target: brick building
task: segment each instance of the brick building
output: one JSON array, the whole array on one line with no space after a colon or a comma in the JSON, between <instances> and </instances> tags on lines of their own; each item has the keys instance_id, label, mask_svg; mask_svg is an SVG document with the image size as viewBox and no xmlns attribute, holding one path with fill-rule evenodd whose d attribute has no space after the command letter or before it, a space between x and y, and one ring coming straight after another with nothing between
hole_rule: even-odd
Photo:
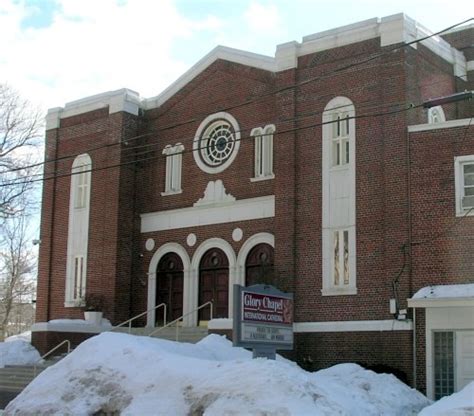
<instances>
[{"instance_id":1,"label":"brick building","mask_svg":"<svg viewBox=\"0 0 474 416\"><path fill-rule=\"evenodd\" d=\"M424 109L420 104L430 99L474 88L474 25L410 44L413 40L426 37L430 32L402 14L371 20L304 37L301 43L291 42L277 46L275 58L218 46L157 97L146 99L127 89L87 97L48 111L45 176L52 178L44 182L36 324L32 341L44 351L65 337L77 341L88 335L76 325L51 326L50 321L62 318L82 318L82 298L86 294L102 295L104 316L116 324L165 302L168 321L187 313L183 325L194 326L209 320L209 309L194 310L211 299L215 318L228 318L208 322L212 330L225 332L231 328L233 284L270 283L295 295L295 360L310 370L349 361L391 370L434 398L461 388L474 374L470 359L474 354L474 299L470 284L474 284L473 211L474 128L472 101ZM139 324L154 326L163 319L162 309L150 312ZM446 371L438 355L443 348L453 356Z\"/></svg>"}]
</instances>

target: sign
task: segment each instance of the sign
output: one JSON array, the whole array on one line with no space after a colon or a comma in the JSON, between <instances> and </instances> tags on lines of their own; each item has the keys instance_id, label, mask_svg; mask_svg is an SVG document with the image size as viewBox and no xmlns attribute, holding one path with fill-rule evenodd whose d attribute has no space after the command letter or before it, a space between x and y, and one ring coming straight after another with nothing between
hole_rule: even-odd
<instances>
[{"instance_id":1,"label":"sign","mask_svg":"<svg viewBox=\"0 0 474 416\"><path fill-rule=\"evenodd\" d=\"M234 284L234 306L233 345L254 349L254 357L264 356L275 359L275 350L293 350L293 294L282 292L272 286L266 285L257 285L246 287Z\"/></svg>"}]
</instances>

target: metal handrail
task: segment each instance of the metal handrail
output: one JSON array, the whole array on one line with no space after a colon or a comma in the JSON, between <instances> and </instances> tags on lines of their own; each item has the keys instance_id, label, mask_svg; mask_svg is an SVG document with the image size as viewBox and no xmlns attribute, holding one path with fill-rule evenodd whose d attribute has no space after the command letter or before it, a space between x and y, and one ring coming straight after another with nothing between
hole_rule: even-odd
<instances>
[{"instance_id":1,"label":"metal handrail","mask_svg":"<svg viewBox=\"0 0 474 416\"><path fill-rule=\"evenodd\" d=\"M34 375L36 378L37 372L37 366L40 361L42 361L48 356L54 352L58 349L65 344L67 344L67 354L69 354L71 350L71 343L68 339L64 340L40 357L40 359L34 365Z\"/></svg>"},{"instance_id":2,"label":"metal handrail","mask_svg":"<svg viewBox=\"0 0 474 416\"><path fill-rule=\"evenodd\" d=\"M108 332L114 331L114 330L127 324L129 328L128 332L130 335L131 331L131 327L132 321L145 315L152 311L162 307L164 308L164 325L166 325L167 306L165 303L161 303L153 308L147 310L111 328Z\"/></svg>"},{"instance_id":3,"label":"metal handrail","mask_svg":"<svg viewBox=\"0 0 474 416\"><path fill-rule=\"evenodd\" d=\"M176 325L179 321L183 320L183 318L192 314L207 306L210 306L210 320L214 319L213 318L213 301L209 301L205 303L185 314L163 326L156 329L149 333L148 336L152 336L158 333L168 327L176 323ZM176 327L176 341L178 341L179 326L177 324Z\"/></svg>"}]
</instances>

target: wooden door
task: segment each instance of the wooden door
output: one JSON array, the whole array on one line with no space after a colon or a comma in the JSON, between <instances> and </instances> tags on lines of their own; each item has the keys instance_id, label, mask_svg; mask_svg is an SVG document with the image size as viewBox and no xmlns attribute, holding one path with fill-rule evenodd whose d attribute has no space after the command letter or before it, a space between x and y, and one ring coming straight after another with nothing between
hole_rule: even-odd
<instances>
[{"instance_id":1,"label":"wooden door","mask_svg":"<svg viewBox=\"0 0 474 416\"><path fill-rule=\"evenodd\" d=\"M213 318L228 318L228 301L229 269L227 257L223 251L219 249L211 249L205 253L200 263L199 282L199 306L209 301L213 301ZM205 321L210 319L210 310L207 306L200 311L199 316L199 321Z\"/></svg>"},{"instance_id":2,"label":"wooden door","mask_svg":"<svg viewBox=\"0 0 474 416\"><path fill-rule=\"evenodd\" d=\"M246 259L246 286L250 286L256 284L265 284L274 285L274 249L270 245L261 243L255 246L249 253Z\"/></svg>"},{"instance_id":3,"label":"wooden door","mask_svg":"<svg viewBox=\"0 0 474 416\"><path fill-rule=\"evenodd\" d=\"M158 265L157 276L157 284L156 305L163 303L167 304L167 323L182 316L183 312L183 288L184 278L182 261L178 255L174 253L167 253L160 261ZM163 321L163 309L159 308L156 312L156 322L161 324Z\"/></svg>"}]
</instances>

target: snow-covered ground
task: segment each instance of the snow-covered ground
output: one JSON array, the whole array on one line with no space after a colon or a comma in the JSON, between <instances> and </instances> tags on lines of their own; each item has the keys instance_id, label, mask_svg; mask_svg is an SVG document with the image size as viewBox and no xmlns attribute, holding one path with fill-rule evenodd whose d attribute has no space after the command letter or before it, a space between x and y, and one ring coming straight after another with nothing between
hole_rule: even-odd
<instances>
[{"instance_id":1,"label":"snow-covered ground","mask_svg":"<svg viewBox=\"0 0 474 416\"><path fill-rule=\"evenodd\" d=\"M452 394L451 396L445 397L436 402L432 405L427 407L420 412L419 416L470 416L474 415L474 382L470 382L464 389L457 393Z\"/></svg>"},{"instance_id":2,"label":"snow-covered ground","mask_svg":"<svg viewBox=\"0 0 474 416\"><path fill-rule=\"evenodd\" d=\"M9 342L18 340L22 340L27 342L31 342L31 331L27 331L16 335L14 335L6 338L5 341L5 342Z\"/></svg>"},{"instance_id":3,"label":"snow-covered ground","mask_svg":"<svg viewBox=\"0 0 474 416\"><path fill-rule=\"evenodd\" d=\"M2 368L6 365L21 365L32 364L37 363L40 359L40 355L36 349L28 342L24 340L20 339L10 340L6 342L0 342L0 368Z\"/></svg>"},{"instance_id":4,"label":"snow-covered ground","mask_svg":"<svg viewBox=\"0 0 474 416\"><path fill-rule=\"evenodd\" d=\"M422 395L407 386L391 375L373 373L354 364L344 364L314 373L306 372L293 363L280 357L275 361L263 359L251 360L251 352L235 347L223 337L210 335L197 344L188 344L116 333L103 333L83 343L65 359L41 373L6 409L5 415L89 415L98 412L118 412L122 415L286 415L415 415L431 402Z\"/></svg>"}]
</instances>

